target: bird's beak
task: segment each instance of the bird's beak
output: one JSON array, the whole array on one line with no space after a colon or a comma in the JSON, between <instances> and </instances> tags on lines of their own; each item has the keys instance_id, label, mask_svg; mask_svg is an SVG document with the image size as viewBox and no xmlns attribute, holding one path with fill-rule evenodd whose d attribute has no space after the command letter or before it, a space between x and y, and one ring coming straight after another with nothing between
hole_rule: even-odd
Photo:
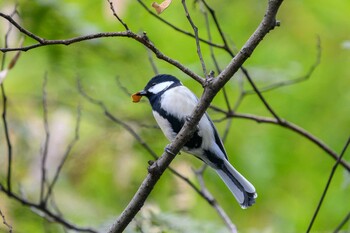
<instances>
[{"instance_id":1,"label":"bird's beak","mask_svg":"<svg viewBox=\"0 0 350 233\"><path fill-rule=\"evenodd\" d=\"M137 92L131 95L132 101L135 103L139 102L141 99L143 95L144 97L147 93L147 92L143 90L138 92Z\"/></svg>"}]
</instances>

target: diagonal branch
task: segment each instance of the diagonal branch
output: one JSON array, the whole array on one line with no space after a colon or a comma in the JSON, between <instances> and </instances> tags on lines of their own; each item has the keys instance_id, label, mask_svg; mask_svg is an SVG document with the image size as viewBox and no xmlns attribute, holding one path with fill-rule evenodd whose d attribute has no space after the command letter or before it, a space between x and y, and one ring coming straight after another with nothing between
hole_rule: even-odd
<instances>
[{"instance_id":1,"label":"diagonal branch","mask_svg":"<svg viewBox=\"0 0 350 233\"><path fill-rule=\"evenodd\" d=\"M145 5L142 0L137 0L144 9L150 14L154 17L159 20L166 25L179 32L190 37L195 38L195 35L182 29L178 27L177 27L159 16L159 15L156 14ZM219 48L223 49L224 47L224 46L216 44L210 41L206 40L202 38L198 38L200 42L206 43L206 44L216 48Z\"/></svg>"},{"instance_id":2,"label":"diagonal branch","mask_svg":"<svg viewBox=\"0 0 350 233\"><path fill-rule=\"evenodd\" d=\"M340 223L334 231L334 233L339 233L342 228L350 219L350 211Z\"/></svg>"},{"instance_id":3,"label":"diagonal branch","mask_svg":"<svg viewBox=\"0 0 350 233\"><path fill-rule=\"evenodd\" d=\"M285 81L283 81L271 84L271 85L263 87L260 88L260 92L266 92L277 89L278 88L293 85L302 82L309 79L320 63L321 61L322 50L321 45L321 40L319 36L318 35L317 40L316 46L317 52L316 57L314 62L309 68L308 72L302 76L300 77ZM245 90L245 94L255 94L255 91L251 90L247 90L246 92Z\"/></svg>"},{"instance_id":4,"label":"diagonal branch","mask_svg":"<svg viewBox=\"0 0 350 233\"><path fill-rule=\"evenodd\" d=\"M306 232L308 233L310 232L314 222L316 218L321 207L327 192L332 180L336 170L349 145L350 145L350 137L349 137L339 157L333 167L330 174L325 187L318 204L313 216Z\"/></svg>"},{"instance_id":5,"label":"diagonal branch","mask_svg":"<svg viewBox=\"0 0 350 233\"><path fill-rule=\"evenodd\" d=\"M44 199L43 202L45 205L52 194L54 187L59 177L61 171L72 149L79 139L80 126L81 120L81 112L80 105L78 105L77 110L77 114L75 130L75 135L71 142L68 145L61 161L60 162L54 175L54 177L51 183L51 184L48 185L48 190Z\"/></svg>"},{"instance_id":6,"label":"diagonal branch","mask_svg":"<svg viewBox=\"0 0 350 233\"><path fill-rule=\"evenodd\" d=\"M78 90L81 95L91 103L100 107L108 118L115 123L122 126L125 130L129 132L154 159L158 159L159 158L155 152L151 148L132 128L132 127L120 119L115 116L110 112L102 101L95 99L87 94L84 90L81 83L78 78ZM224 221L230 230L232 231L234 224L228 219L227 215L220 205L217 202L214 197L210 194L208 190L202 188L200 189L192 182L186 177L171 167L170 166L166 168L177 177L184 181L186 183L211 206L217 211L219 215ZM123 86L120 86L124 92L126 91Z\"/></svg>"},{"instance_id":7,"label":"diagonal branch","mask_svg":"<svg viewBox=\"0 0 350 233\"><path fill-rule=\"evenodd\" d=\"M109 233L122 232L131 221L141 208L149 195L165 170L194 132L199 121L209 106L214 97L225 84L242 65L245 62L268 32L274 28L276 24L275 16L283 0L269 0L265 16L255 32L253 34L246 43L238 55L232 59L230 63L216 79L211 82L207 82L204 92L197 106L192 114L185 123L173 142L166 148L162 156L149 168L149 172L132 199L124 210L111 227Z\"/></svg>"},{"instance_id":8,"label":"diagonal branch","mask_svg":"<svg viewBox=\"0 0 350 233\"><path fill-rule=\"evenodd\" d=\"M0 215L2 219L3 224L8 228L8 232L11 233L12 233L12 229L13 229L11 225L7 222L5 216L2 212L0 208Z\"/></svg>"},{"instance_id":9,"label":"diagonal branch","mask_svg":"<svg viewBox=\"0 0 350 233\"><path fill-rule=\"evenodd\" d=\"M1 191L7 195L8 197L13 199L17 201L23 205L31 208L41 214L47 219L49 219L52 221L60 224L68 229L74 230L80 232L97 233L97 231L93 229L80 227L77 226L65 219L49 210L46 206L32 202L14 193L7 189L0 183L0 191Z\"/></svg>"},{"instance_id":10,"label":"diagonal branch","mask_svg":"<svg viewBox=\"0 0 350 233\"><path fill-rule=\"evenodd\" d=\"M207 77L207 72L205 63L202 55L199 38L198 32L198 28L194 23L191 17L187 8L186 1L184 0L182 0L182 4L185 11L185 14L194 32L196 45L197 50L197 54L199 58L202 68L203 72L205 77Z\"/></svg>"},{"instance_id":11,"label":"diagonal branch","mask_svg":"<svg viewBox=\"0 0 350 233\"><path fill-rule=\"evenodd\" d=\"M250 114L232 112L228 112L217 107L212 105L209 107L215 111L225 114L225 118L223 119L230 118L236 118L250 120L254 121L258 123L265 123L278 125L288 129L304 137L316 145L321 149L324 151L334 159L337 160L339 159L339 155L333 150L327 146L327 144L307 131L301 127L290 122L284 119L281 119L280 122L273 118L268 117L258 116ZM350 164L348 164L345 160L341 159L340 161L340 165L342 165L349 173L350 171Z\"/></svg>"},{"instance_id":12,"label":"diagonal branch","mask_svg":"<svg viewBox=\"0 0 350 233\"><path fill-rule=\"evenodd\" d=\"M212 204L211 204L221 218L224 222L230 231L232 233L237 233L237 229L235 225L232 222L226 213L218 203L206 187L203 177L203 174L208 165L204 164L200 169L196 170L193 169L193 170L196 175L201 187L201 191L212 200Z\"/></svg>"},{"instance_id":13,"label":"diagonal branch","mask_svg":"<svg viewBox=\"0 0 350 233\"><path fill-rule=\"evenodd\" d=\"M124 27L126 31L129 31L129 29L126 23L119 17L114 8L113 2L111 0L107 0L108 4L109 2L110 8L113 14L117 19Z\"/></svg>"}]
</instances>

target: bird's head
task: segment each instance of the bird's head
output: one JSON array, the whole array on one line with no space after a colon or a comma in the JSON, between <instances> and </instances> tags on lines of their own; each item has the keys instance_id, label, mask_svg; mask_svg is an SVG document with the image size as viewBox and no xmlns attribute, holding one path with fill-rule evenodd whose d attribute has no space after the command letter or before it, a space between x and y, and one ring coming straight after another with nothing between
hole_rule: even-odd
<instances>
[{"instance_id":1,"label":"bird's head","mask_svg":"<svg viewBox=\"0 0 350 233\"><path fill-rule=\"evenodd\" d=\"M152 78L147 84L144 89L138 92L134 93L131 97L132 97L132 101L136 103L140 101L143 96L147 96L145 97L150 98L153 96L160 95L166 91L170 87L182 85L180 81L176 78L173 76L165 74L161 74L163 75L158 75Z\"/></svg>"}]
</instances>

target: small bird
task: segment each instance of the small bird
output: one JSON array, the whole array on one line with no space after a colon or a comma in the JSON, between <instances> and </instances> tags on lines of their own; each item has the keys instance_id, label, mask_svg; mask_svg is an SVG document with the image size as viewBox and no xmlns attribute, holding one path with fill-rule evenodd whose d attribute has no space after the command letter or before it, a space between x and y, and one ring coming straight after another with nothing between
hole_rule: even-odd
<instances>
[{"instance_id":1,"label":"small bird","mask_svg":"<svg viewBox=\"0 0 350 233\"><path fill-rule=\"evenodd\" d=\"M162 131L169 141L173 141L183 126L186 120L192 113L198 103L197 97L175 77L167 74L162 74L154 77L149 81L143 90L132 95L133 102L139 102L143 95L147 97L152 107L154 117ZM246 208L254 204L257 196L254 186L245 178L229 163L227 155L222 142L214 125L206 112L199 122L197 128L192 137L184 146L182 150L197 157L214 169L230 190L242 208Z\"/></svg>"}]
</instances>

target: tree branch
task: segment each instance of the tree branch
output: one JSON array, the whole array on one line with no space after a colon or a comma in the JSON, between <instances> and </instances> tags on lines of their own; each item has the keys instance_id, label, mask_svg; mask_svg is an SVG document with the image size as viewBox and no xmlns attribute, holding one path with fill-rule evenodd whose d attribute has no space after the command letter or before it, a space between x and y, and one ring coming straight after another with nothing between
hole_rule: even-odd
<instances>
[{"instance_id":1,"label":"tree branch","mask_svg":"<svg viewBox=\"0 0 350 233\"><path fill-rule=\"evenodd\" d=\"M198 180L200 184L201 188L201 192L202 192L211 200L211 204L225 224L231 233L237 233L237 229L226 213L218 203L206 187L203 177L203 174L208 165L204 164L200 169L196 170L193 169L194 173L195 173Z\"/></svg>"},{"instance_id":2,"label":"tree branch","mask_svg":"<svg viewBox=\"0 0 350 233\"><path fill-rule=\"evenodd\" d=\"M0 48L0 50L4 53L11 51L28 51L32 49L44 46L53 45L69 45L75 43L101 38L114 37L122 37L131 38L147 47L149 49L160 59L176 67L191 77L202 85L204 85L204 79L183 65L179 62L167 56L160 51L149 39L145 33L139 35L131 31L117 32L105 32L76 37L67 39L59 40L50 40L42 38L32 33L21 26L9 15L0 12L0 17L1 17L7 20L21 32L39 43L23 47L7 48Z\"/></svg>"},{"instance_id":3,"label":"tree branch","mask_svg":"<svg viewBox=\"0 0 350 233\"><path fill-rule=\"evenodd\" d=\"M0 183L0 191L1 191L7 195L8 197L13 199L17 201L23 205L32 208L37 211L38 211L43 214L44 217L54 222L56 222L69 229L81 232L97 233L97 231L93 229L89 228L78 227L64 219L61 216L54 213L41 204L37 204L15 194L7 189Z\"/></svg>"},{"instance_id":4,"label":"tree branch","mask_svg":"<svg viewBox=\"0 0 350 233\"><path fill-rule=\"evenodd\" d=\"M42 97L43 115L45 134L45 138L44 145L42 151L41 168L40 197L40 203L45 204L44 201L44 196L46 180L46 163L48 152L49 147L50 135L48 119L47 98L47 94L46 90L47 84L47 73L45 73L43 81L42 90Z\"/></svg>"},{"instance_id":5,"label":"tree branch","mask_svg":"<svg viewBox=\"0 0 350 233\"><path fill-rule=\"evenodd\" d=\"M207 82L202 96L197 106L191 116L177 135L175 139L165 150L162 156L149 168L149 172L145 179L142 183L131 201L111 227L109 233L122 232L141 208L154 186L160 178L163 173L177 154L194 132L199 121L209 106L211 101L218 92L233 75L242 65L269 31L275 27L276 23L275 17L282 2L282 0L269 0L265 16L255 32L246 43L238 55L232 59L230 63L216 79L211 82Z\"/></svg>"},{"instance_id":6,"label":"tree branch","mask_svg":"<svg viewBox=\"0 0 350 233\"><path fill-rule=\"evenodd\" d=\"M198 28L194 23L191 17L187 8L186 1L187 0L182 0L182 4L185 11L186 18L187 18L194 32L196 45L197 50L197 54L199 58L202 68L204 76L205 77L207 77L207 71L205 63L202 55L199 38L198 32Z\"/></svg>"},{"instance_id":7,"label":"tree branch","mask_svg":"<svg viewBox=\"0 0 350 233\"><path fill-rule=\"evenodd\" d=\"M156 14L145 5L142 0L137 0L144 9L150 14L154 17L159 20L166 25L172 28L176 31L193 38L195 38L195 35L180 28L176 26L165 20L158 15ZM210 41L206 40L202 38L198 38L199 40L200 41L210 46L223 49L224 47L224 46L216 44Z\"/></svg>"},{"instance_id":8,"label":"tree branch","mask_svg":"<svg viewBox=\"0 0 350 233\"><path fill-rule=\"evenodd\" d=\"M336 170L350 143L350 137L349 137L339 157L333 167L330 174L325 187L318 204L310 223L306 232L308 233L310 232L314 222L316 218L321 207L327 192L332 180Z\"/></svg>"},{"instance_id":9,"label":"tree branch","mask_svg":"<svg viewBox=\"0 0 350 233\"><path fill-rule=\"evenodd\" d=\"M225 115L224 119L229 118L236 118L243 119L252 120L258 123L266 123L271 124L278 125L293 131L294 132L304 137L315 144L316 145L321 149L324 151L334 159L337 160L339 159L339 155L334 151L330 148L321 140L313 135L309 132L299 126L292 123L284 119L280 119L280 121L277 121L276 119L268 117L258 116L250 114L232 112L228 112L217 107L211 105L210 108L218 112L225 114ZM341 159L340 161L340 165L342 165L349 173L350 171L350 164L349 164L345 161Z\"/></svg>"},{"instance_id":10,"label":"tree branch","mask_svg":"<svg viewBox=\"0 0 350 233\"><path fill-rule=\"evenodd\" d=\"M12 233L12 229L13 229L11 225L7 222L5 217L0 208L0 215L2 219L3 224L8 228L8 232L11 233Z\"/></svg>"}]
</instances>

